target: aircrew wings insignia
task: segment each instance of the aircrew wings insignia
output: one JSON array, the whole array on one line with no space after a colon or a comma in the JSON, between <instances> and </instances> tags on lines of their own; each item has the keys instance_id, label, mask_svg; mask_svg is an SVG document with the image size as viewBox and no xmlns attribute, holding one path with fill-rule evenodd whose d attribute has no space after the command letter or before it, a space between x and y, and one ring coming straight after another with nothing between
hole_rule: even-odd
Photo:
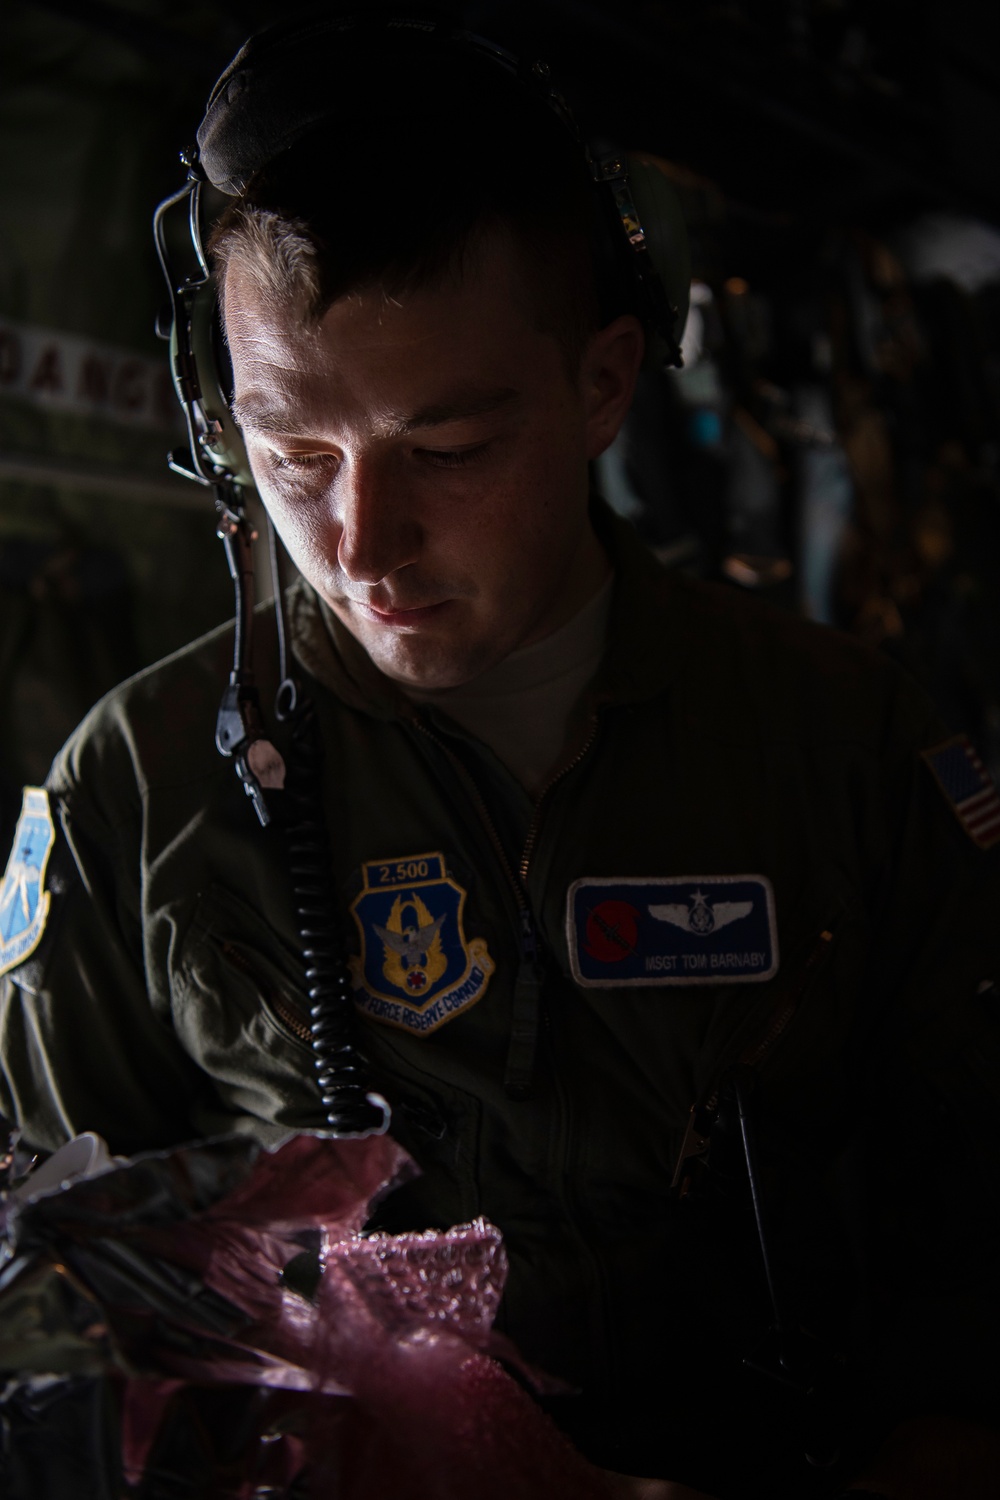
<instances>
[{"instance_id":1,"label":"aircrew wings insignia","mask_svg":"<svg viewBox=\"0 0 1000 1500\"><path fill-rule=\"evenodd\" d=\"M753 908L753 903L749 901L719 901L711 904L699 889L693 893L690 906L677 903L650 905L648 909L651 915L658 920L670 923L685 931L703 935L716 931L749 915Z\"/></svg>"}]
</instances>

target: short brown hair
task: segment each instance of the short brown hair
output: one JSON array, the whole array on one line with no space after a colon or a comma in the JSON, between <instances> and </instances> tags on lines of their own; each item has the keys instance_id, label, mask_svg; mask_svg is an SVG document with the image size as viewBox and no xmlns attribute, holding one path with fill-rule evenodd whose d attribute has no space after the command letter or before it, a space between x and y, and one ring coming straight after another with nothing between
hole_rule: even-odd
<instances>
[{"instance_id":1,"label":"short brown hair","mask_svg":"<svg viewBox=\"0 0 1000 1500\"><path fill-rule=\"evenodd\" d=\"M425 61L419 71L393 55L377 57L379 87L352 88L325 120L258 172L218 222L208 245L220 282L235 259L252 275L265 298L300 301L304 318L319 318L339 296L378 285L390 296L459 275L484 232L507 229L521 253L523 272L540 329L557 339L574 374L585 343L604 315L594 197L582 146L544 101L533 97L491 63L449 56Z\"/></svg>"}]
</instances>

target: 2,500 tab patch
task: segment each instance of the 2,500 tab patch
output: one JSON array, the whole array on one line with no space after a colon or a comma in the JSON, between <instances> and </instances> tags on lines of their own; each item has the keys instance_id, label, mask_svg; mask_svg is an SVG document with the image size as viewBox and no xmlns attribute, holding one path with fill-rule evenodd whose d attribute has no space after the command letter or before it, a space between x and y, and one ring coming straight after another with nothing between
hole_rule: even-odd
<instances>
[{"instance_id":1,"label":"2,500 tab patch","mask_svg":"<svg viewBox=\"0 0 1000 1500\"><path fill-rule=\"evenodd\" d=\"M356 1005L377 1019L420 1035L428 1034L466 1010L483 996L495 967L483 938L465 939L463 920L466 893L446 872L443 853L434 853L366 863L362 868L363 889L350 907L361 938L361 956L352 960Z\"/></svg>"},{"instance_id":2,"label":"2,500 tab patch","mask_svg":"<svg viewBox=\"0 0 1000 1500\"><path fill-rule=\"evenodd\" d=\"M18 965L32 953L42 938L49 912L51 897L44 884L48 860L55 841L55 832L47 793L43 788L26 787L7 867L0 890L0 975Z\"/></svg>"},{"instance_id":3,"label":"2,500 tab patch","mask_svg":"<svg viewBox=\"0 0 1000 1500\"><path fill-rule=\"evenodd\" d=\"M585 987L689 985L766 981L778 971L778 949L773 893L769 879L760 875L694 876L653 879L627 877L578 879L569 889L567 903L567 938L571 968L577 983Z\"/></svg>"}]
</instances>

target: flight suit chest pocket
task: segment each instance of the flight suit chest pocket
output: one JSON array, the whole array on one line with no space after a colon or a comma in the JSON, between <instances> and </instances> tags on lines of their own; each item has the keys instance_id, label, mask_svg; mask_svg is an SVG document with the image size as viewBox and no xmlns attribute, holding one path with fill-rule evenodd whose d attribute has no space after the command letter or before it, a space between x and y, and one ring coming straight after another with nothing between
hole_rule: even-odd
<instances>
[{"instance_id":1,"label":"flight suit chest pocket","mask_svg":"<svg viewBox=\"0 0 1000 1500\"><path fill-rule=\"evenodd\" d=\"M250 905L222 887L212 887L201 897L172 972L171 999L175 1029L186 1050L215 1083L220 1093L233 1097L240 1110L281 1123L294 1123L310 1129L321 1123L319 1099L313 1075L309 1022L298 956Z\"/></svg>"}]
</instances>

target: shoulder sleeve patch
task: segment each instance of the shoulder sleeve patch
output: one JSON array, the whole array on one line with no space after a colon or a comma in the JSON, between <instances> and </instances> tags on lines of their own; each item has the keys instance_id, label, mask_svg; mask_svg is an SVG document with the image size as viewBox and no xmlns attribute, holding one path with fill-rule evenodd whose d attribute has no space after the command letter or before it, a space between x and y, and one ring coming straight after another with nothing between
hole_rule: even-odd
<instances>
[{"instance_id":1,"label":"shoulder sleeve patch","mask_svg":"<svg viewBox=\"0 0 1000 1500\"><path fill-rule=\"evenodd\" d=\"M951 809L969 837L981 848L988 849L1000 842L1000 795L978 754L966 735L961 734L921 753Z\"/></svg>"},{"instance_id":2,"label":"shoulder sleeve patch","mask_svg":"<svg viewBox=\"0 0 1000 1500\"><path fill-rule=\"evenodd\" d=\"M0 975L20 964L35 950L44 932L51 904L51 896L45 885L46 869L55 840L55 830L47 793L43 788L27 787L24 791L21 811L15 831L9 859L0 890Z\"/></svg>"}]
</instances>

